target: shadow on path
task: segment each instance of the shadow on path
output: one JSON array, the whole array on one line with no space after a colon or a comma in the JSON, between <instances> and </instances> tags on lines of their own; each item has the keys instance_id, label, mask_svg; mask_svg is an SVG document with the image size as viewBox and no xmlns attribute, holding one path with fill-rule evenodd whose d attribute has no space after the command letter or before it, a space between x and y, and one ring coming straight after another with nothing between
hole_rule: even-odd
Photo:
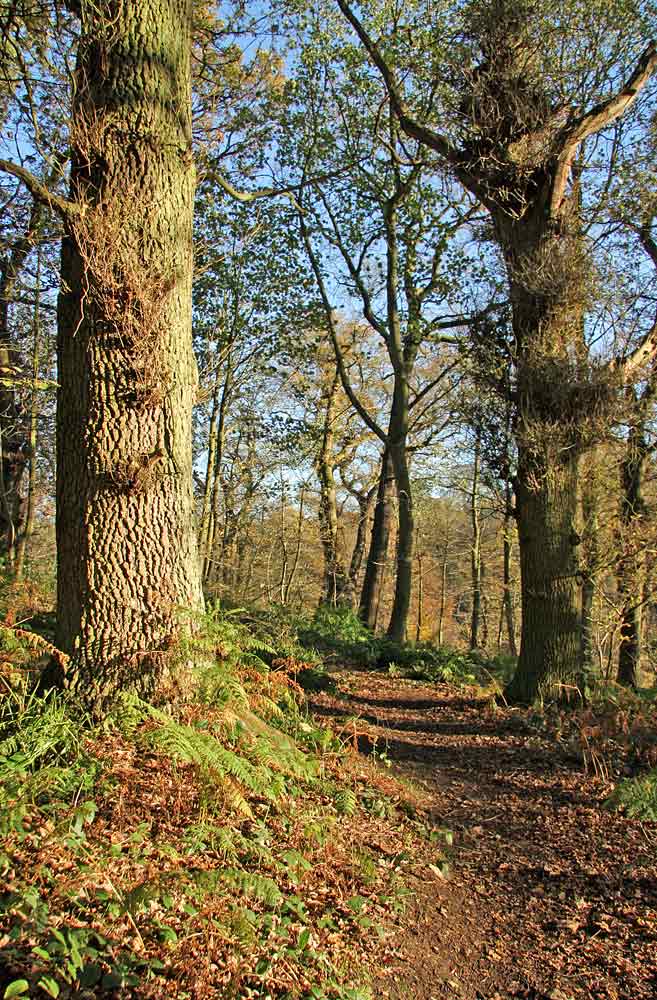
<instances>
[{"instance_id":1,"label":"shadow on path","mask_svg":"<svg viewBox=\"0 0 657 1000\"><path fill-rule=\"evenodd\" d=\"M657 825L634 822L601 808L610 788L584 772L579 755L536 726L530 714L515 708L491 708L490 700L477 691L422 684L362 672L339 676L341 696L313 695L313 711L339 731L356 737L361 753L385 752L400 773L420 783L429 796L427 815L432 824L453 829L455 837L451 880L441 886L420 885L405 946L408 965L382 978L380 996L409 1000L533 998L539 1000L651 1000L657 996ZM436 913L436 897L443 899Z\"/></svg>"}]
</instances>

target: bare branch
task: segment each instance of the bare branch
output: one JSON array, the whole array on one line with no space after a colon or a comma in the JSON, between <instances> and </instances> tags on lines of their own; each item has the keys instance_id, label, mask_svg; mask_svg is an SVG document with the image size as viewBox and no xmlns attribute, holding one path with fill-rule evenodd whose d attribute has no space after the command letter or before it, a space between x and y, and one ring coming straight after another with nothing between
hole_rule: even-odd
<instances>
[{"instance_id":1,"label":"bare branch","mask_svg":"<svg viewBox=\"0 0 657 1000\"><path fill-rule=\"evenodd\" d=\"M80 206L73 202L54 194L28 170L20 165L0 158L0 170L18 178L24 185L36 201L42 203L61 216L66 222L80 215L82 210Z\"/></svg>"},{"instance_id":2,"label":"bare branch","mask_svg":"<svg viewBox=\"0 0 657 1000\"><path fill-rule=\"evenodd\" d=\"M609 366L611 372L620 371L626 380L634 376L657 358L657 315L651 328L634 351L626 357L613 359ZM657 244L651 235L650 220L640 225L633 224L628 222L627 224L638 233L641 244L657 269Z\"/></svg>"},{"instance_id":3,"label":"bare branch","mask_svg":"<svg viewBox=\"0 0 657 1000\"><path fill-rule=\"evenodd\" d=\"M299 210L299 222L301 232L312 269L315 275L326 317L328 330L333 347L341 383L346 395L363 421L380 439L386 445L387 435L370 413L356 394L350 381L345 365L343 352L338 339L333 312L327 293L321 269L311 243L303 212Z\"/></svg>"},{"instance_id":4,"label":"bare branch","mask_svg":"<svg viewBox=\"0 0 657 1000\"><path fill-rule=\"evenodd\" d=\"M657 46L654 40L648 44L626 84L618 93L606 101L597 105L569 126L562 141L562 150L559 156L551 197L550 210L553 215L557 213L563 200L573 160L581 143L588 137L596 133L622 116L632 104L657 68Z\"/></svg>"},{"instance_id":5,"label":"bare branch","mask_svg":"<svg viewBox=\"0 0 657 1000\"><path fill-rule=\"evenodd\" d=\"M302 188L311 184L321 183L327 180L341 176L345 169L328 172L319 176L296 182L295 184L281 188L261 188L254 191L241 191L233 186L230 181L218 171L210 170L203 173L202 180L214 182L235 200L241 203L250 203L259 199L277 197L288 197L296 209L301 209L294 193Z\"/></svg>"}]
</instances>

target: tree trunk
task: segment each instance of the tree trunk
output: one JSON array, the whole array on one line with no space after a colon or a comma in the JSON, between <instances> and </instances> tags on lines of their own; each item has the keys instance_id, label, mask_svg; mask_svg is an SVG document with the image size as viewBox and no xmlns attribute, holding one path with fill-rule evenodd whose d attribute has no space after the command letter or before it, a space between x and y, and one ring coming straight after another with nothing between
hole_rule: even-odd
<instances>
[{"instance_id":1,"label":"tree trunk","mask_svg":"<svg viewBox=\"0 0 657 1000\"><path fill-rule=\"evenodd\" d=\"M513 511L512 504L511 484L507 481L505 485L505 503L503 533L503 607L507 630L509 649L512 656L517 656L516 632L513 599L513 584L511 572L512 558L512 540L511 536Z\"/></svg>"},{"instance_id":2,"label":"tree trunk","mask_svg":"<svg viewBox=\"0 0 657 1000\"><path fill-rule=\"evenodd\" d=\"M537 698L562 696L575 687L579 676L581 603L579 588L578 536L579 460L588 438L587 408L595 408L601 388L591 381L586 358L582 356L586 269L582 256L577 197L573 195L564 202L557 229L548 227L540 200L517 222L504 214L493 213L509 274L517 367L517 412L516 433L518 466L515 486L521 573L522 630L517 672L507 690L507 698L529 704Z\"/></svg>"},{"instance_id":3,"label":"tree trunk","mask_svg":"<svg viewBox=\"0 0 657 1000\"><path fill-rule=\"evenodd\" d=\"M394 475L389 450L385 448L382 455L381 466L369 551L359 608L359 618L370 628L374 629L377 613L377 608L386 564L392 521L392 491L394 487Z\"/></svg>"},{"instance_id":4,"label":"tree trunk","mask_svg":"<svg viewBox=\"0 0 657 1000\"><path fill-rule=\"evenodd\" d=\"M620 685L637 688L642 642L643 596L646 572L645 540L641 537L641 522L647 511L643 490L646 461L650 451L642 419L638 423L630 429L625 455L621 467L621 481L622 489L620 519L620 540L622 552L617 571L618 585L622 601L617 681Z\"/></svg>"},{"instance_id":5,"label":"tree trunk","mask_svg":"<svg viewBox=\"0 0 657 1000\"><path fill-rule=\"evenodd\" d=\"M447 568L448 563L449 541L446 534L442 553L441 570L441 586L438 625L436 636L438 646L442 647L444 643L444 627L446 604Z\"/></svg>"},{"instance_id":6,"label":"tree trunk","mask_svg":"<svg viewBox=\"0 0 657 1000\"><path fill-rule=\"evenodd\" d=\"M587 472L583 478L581 503L582 511L582 532L583 538L581 564L582 574L581 609L580 664L580 689L584 695L591 686L595 672L594 653L594 623L593 616L596 581L600 563L599 542L599 520L598 516L599 498L599 477L596 456L594 452L589 456Z\"/></svg>"},{"instance_id":7,"label":"tree trunk","mask_svg":"<svg viewBox=\"0 0 657 1000\"><path fill-rule=\"evenodd\" d=\"M295 548L295 552L292 565L284 589L282 603L286 606L289 604L292 585L296 577L300 556L303 534L304 517L305 485L302 485L300 490L299 507L297 522L297 527Z\"/></svg>"},{"instance_id":8,"label":"tree trunk","mask_svg":"<svg viewBox=\"0 0 657 1000\"><path fill-rule=\"evenodd\" d=\"M521 649L516 673L507 690L507 698L528 704L538 698L564 694L564 685L571 685L576 677L580 655L580 607L576 550L579 538L575 530L578 495L578 456L561 453L545 444L542 457L524 450L520 453L516 499L520 554L522 609Z\"/></svg>"},{"instance_id":9,"label":"tree trunk","mask_svg":"<svg viewBox=\"0 0 657 1000\"><path fill-rule=\"evenodd\" d=\"M29 441L29 419L12 379L21 375L22 357L10 329L10 307L16 284L27 258L35 243L41 220L42 206L34 202L25 232L10 245L7 255L0 262L0 365L4 376L0 382L0 492L0 555L4 556L10 568L14 565L18 541L24 529L27 504L22 494L22 483L30 460Z\"/></svg>"},{"instance_id":10,"label":"tree trunk","mask_svg":"<svg viewBox=\"0 0 657 1000\"><path fill-rule=\"evenodd\" d=\"M355 595L362 565L372 513L373 506L376 495L376 488L372 487L367 494L358 494L359 515L356 538L350 562L349 575L352 591Z\"/></svg>"},{"instance_id":11,"label":"tree trunk","mask_svg":"<svg viewBox=\"0 0 657 1000\"><path fill-rule=\"evenodd\" d=\"M398 448L391 445L398 500L398 531L396 555L396 574L394 600L387 632L388 638L402 643L406 638L412 588L412 571L414 540L414 520L410 479L405 444Z\"/></svg>"},{"instance_id":12,"label":"tree trunk","mask_svg":"<svg viewBox=\"0 0 657 1000\"><path fill-rule=\"evenodd\" d=\"M208 585L216 573L216 561L214 554L216 541L219 500L219 491L226 438L227 414L233 387L233 367L232 354L227 355L220 396L218 395L219 385L219 371L217 375L210 424L207 466L200 535L202 563L202 580L204 585Z\"/></svg>"},{"instance_id":13,"label":"tree trunk","mask_svg":"<svg viewBox=\"0 0 657 1000\"><path fill-rule=\"evenodd\" d=\"M216 372L208 430L207 457L202 506L199 530L199 553L201 561L202 579L205 584L209 573L209 569L214 539L214 517L211 508L211 498L213 491L213 483L216 479L217 473L216 453L217 447L217 424L219 409L219 371Z\"/></svg>"},{"instance_id":14,"label":"tree trunk","mask_svg":"<svg viewBox=\"0 0 657 1000\"><path fill-rule=\"evenodd\" d=\"M38 386L41 344L41 318L40 314L41 276L41 251L39 247L37 259L33 321L32 383L29 420L29 437L28 454L29 458L27 494L25 508L25 515L16 546L15 569L15 579L20 580L24 577L26 557L28 552L32 535L34 522L38 441Z\"/></svg>"},{"instance_id":15,"label":"tree trunk","mask_svg":"<svg viewBox=\"0 0 657 1000\"><path fill-rule=\"evenodd\" d=\"M470 650L477 649L479 644L479 632L482 602L481 597L481 578L482 574L481 559L481 530L478 493L481 440L480 434L477 433L475 443L470 506L472 534L471 561L472 605L470 640Z\"/></svg>"},{"instance_id":16,"label":"tree trunk","mask_svg":"<svg viewBox=\"0 0 657 1000\"><path fill-rule=\"evenodd\" d=\"M350 580L338 551L338 522L336 492L334 476L335 443L334 426L340 381L339 373L337 368L325 395L325 409L321 445L317 458L316 465L320 485L319 520L320 538L323 550L324 566L322 589L319 604L335 607L340 606L352 607L353 597Z\"/></svg>"},{"instance_id":17,"label":"tree trunk","mask_svg":"<svg viewBox=\"0 0 657 1000\"><path fill-rule=\"evenodd\" d=\"M387 635L392 640L402 642L406 640L412 589L412 570L415 532L413 502L407 448L408 418L408 377L406 372L402 377L396 376L388 437L388 447L391 455L398 501L398 531L396 555L396 574L394 600Z\"/></svg>"},{"instance_id":18,"label":"tree trunk","mask_svg":"<svg viewBox=\"0 0 657 1000\"><path fill-rule=\"evenodd\" d=\"M418 565L418 601L416 623L416 642L420 642L422 637L423 621L424 582L423 565L422 554L418 551L416 556Z\"/></svg>"},{"instance_id":19,"label":"tree trunk","mask_svg":"<svg viewBox=\"0 0 657 1000\"><path fill-rule=\"evenodd\" d=\"M126 0L86 6L86 21L79 47L71 141L73 153L71 184L73 200L83 209L62 243L62 288L58 302L57 523L58 575L58 646L73 658L65 679L99 715L119 692L128 688L149 695L168 660L181 627L179 608L201 609L202 597L194 521L191 460L191 415L197 379L191 336L192 224L195 180L192 152L190 83L191 0Z\"/></svg>"}]
</instances>

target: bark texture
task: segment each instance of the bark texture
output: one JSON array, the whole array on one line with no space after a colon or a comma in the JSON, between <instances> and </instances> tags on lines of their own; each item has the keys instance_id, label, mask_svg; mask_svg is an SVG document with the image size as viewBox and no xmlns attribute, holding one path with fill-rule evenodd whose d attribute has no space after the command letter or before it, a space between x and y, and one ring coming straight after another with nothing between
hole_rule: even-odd
<instances>
[{"instance_id":1,"label":"bark texture","mask_svg":"<svg viewBox=\"0 0 657 1000\"><path fill-rule=\"evenodd\" d=\"M192 221L195 177L191 148L191 0L115 0L99 5L86 5L77 63L73 131L72 200L82 209L62 246L62 290L58 301L57 523L58 571L58 646L72 658L67 682L78 691L98 714L123 689L151 692L180 630L179 608L200 609L202 600L194 523L191 465L191 413L197 381L191 334Z\"/></svg>"}]
</instances>

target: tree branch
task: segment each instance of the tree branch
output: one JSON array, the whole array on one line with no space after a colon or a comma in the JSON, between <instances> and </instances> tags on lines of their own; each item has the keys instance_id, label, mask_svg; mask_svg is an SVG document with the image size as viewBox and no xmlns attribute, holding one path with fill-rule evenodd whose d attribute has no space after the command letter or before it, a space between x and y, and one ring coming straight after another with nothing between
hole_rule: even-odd
<instances>
[{"instance_id":1,"label":"tree branch","mask_svg":"<svg viewBox=\"0 0 657 1000\"><path fill-rule=\"evenodd\" d=\"M562 141L562 150L559 154L550 203L550 213L556 216L563 199L573 160L581 143L588 137L596 133L622 116L631 105L657 68L657 46L654 40L649 42L629 79L620 92L591 109L567 128Z\"/></svg>"},{"instance_id":2,"label":"tree branch","mask_svg":"<svg viewBox=\"0 0 657 1000\"><path fill-rule=\"evenodd\" d=\"M283 188L263 188L252 191L241 191L233 186L229 180L216 170L203 172L202 180L214 182L235 200L241 203L250 203L258 199L276 197L280 196L289 198L296 209L301 209L294 193L308 185L322 182L342 175L344 170L331 171L322 175L304 180Z\"/></svg>"},{"instance_id":3,"label":"tree branch","mask_svg":"<svg viewBox=\"0 0 657 1000\"><path fill-rule=\"evenodd\" d=\"M75 203L54 194L28 170L20 165L0 158L0 170L18 178L24 185L36 201L45 205L58 214L66 221L70 221L81 213L81 207Z\"/></svg>"},{"instance_id":4,"label":"tree branch","mask_svg":"<svg viewBox=\"0 0 657 1000\"><path fill-rule=\"evenodd\" d=\"M371 415L356 394L351 383L345 366L343 353L338 340L332 308L329 301L319 263L312 247L303 212L300 208L299 213L299 220L300 228L310 263L316 279L326 317L328 329L334 352L342 386L348 398L363 421L383 443L387 445L387 436L376 420Z\"/></svg>"},{"instance_id":5,"label":"tree branch","mask_svg":"<svg viewBox=\"0 0 657 1000\"><path fill-rule=\"evenodd\" d=\"M654 361L657 356L657 315L651 328L634 351L628 356L612 360L609 367L611 372L620 371L625 379L634 376L638 371ZM641 244L657 269L657 244L651 234L650 224L651 220L647 220L641 225L627 224L638 233Z\"/></svg>"},{"instance_id":6,"label":"tree branch","mask_svg":"<svg viewBox=\"0 0 657 1000\"><path fill-rule=\"evenodd\" d=\"M485 193L475 177L467 168L462 155L441 133L437 132L413 118L409 112L393 72L383 56L379 47L369 34L362 23L354 14L346 0L337 0L338 5L344 16L354 30L373 63L379 71L387 90L392 108L404 132L422 144L432 149L451 165L457 177L466 188L482 202L486 202Z\"/></svg>"}]
</instances>

